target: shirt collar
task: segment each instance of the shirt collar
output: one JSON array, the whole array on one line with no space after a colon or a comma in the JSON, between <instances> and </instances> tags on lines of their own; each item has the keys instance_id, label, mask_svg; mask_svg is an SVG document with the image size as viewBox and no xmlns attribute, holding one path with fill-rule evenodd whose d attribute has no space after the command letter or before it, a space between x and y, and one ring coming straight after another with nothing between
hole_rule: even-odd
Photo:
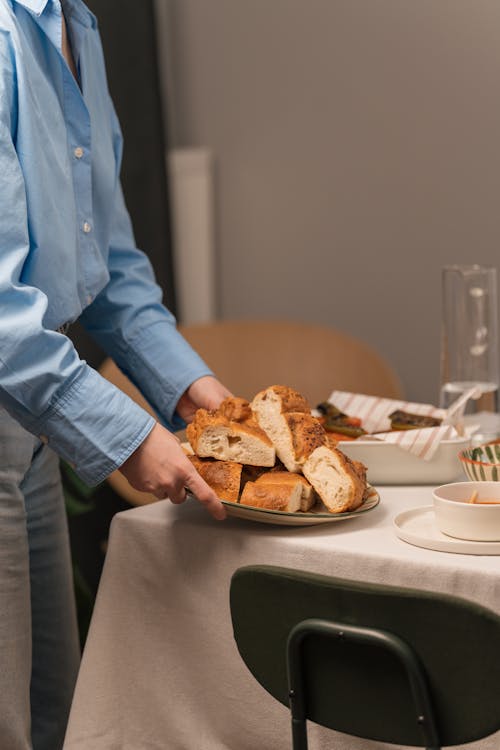
<instances>
[{"instance_id":1,"label":"shirt collar","mask_svg":"<svg viewBox=\"0 0 500 750\"><path fill-rule=\"evenodd\" d=\"M65 12L84 26L87 27L97 28L97 20L94 14L89 9L82 0L62 0L63 4L65 8ZM43 0L38 0L39 2L43 2Z\"/></svg>"},{"instance_id":2,"label":"shirt collar","mask_svg":"<svg viewBox=\"0 0 500 750\"><path fill-rule=\"evenodd\" d=\"M81 23L87 27L91 26L95 28L98 25L95 17L85 5L84 3L77 0L66 0L65 4L69 12ZM13 0L13 2L23 6L30 12L38 16L42 15L45 9L52 0Z\"/></svg>"},{"instance_id":3,"label":"shirt collar","mask_svg":"<svg viewBox=\"0 0 500 750\"><path fill-rule=\"evenodd\" d=\"M41 15L49 1L50 0L15 0L13 1L24 7L29 11L37 15Z\"/></svg>"}]
</instances>

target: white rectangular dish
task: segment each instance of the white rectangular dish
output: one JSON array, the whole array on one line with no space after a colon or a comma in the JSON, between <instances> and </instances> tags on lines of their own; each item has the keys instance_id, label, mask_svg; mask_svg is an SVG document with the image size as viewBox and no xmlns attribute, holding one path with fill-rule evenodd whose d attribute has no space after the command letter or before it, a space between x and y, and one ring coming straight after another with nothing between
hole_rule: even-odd
<instances>
[{"instance_id":1,"label":"white rectangular dish","mask_svg":"<svg viewBox=\"0 0 500 750\"><path fill-rule=\"evenodd\" d=\"M409 452L402 449L397 445L375 440L367 440L359 439L351 441L342 441L338 443L338 448L351 458L362 462L368 468L367 477L371 485L438 485L450 482L464 476L458 456L460 451L468 447L470 443L470 437L466 436L442 441L431 460L424 460Z\"/></svg>"}]
</instances>

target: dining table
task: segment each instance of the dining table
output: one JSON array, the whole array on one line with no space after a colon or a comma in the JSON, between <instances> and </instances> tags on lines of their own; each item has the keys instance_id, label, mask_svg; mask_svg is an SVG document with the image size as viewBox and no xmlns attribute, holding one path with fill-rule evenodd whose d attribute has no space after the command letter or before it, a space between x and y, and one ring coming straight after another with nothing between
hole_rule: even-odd
<instances>
[{"instance_id":1,"label":"dining table","mask_svg":"<svg viewBox=\"0 0 500 750\"><path fill-rule=\"evenodd\" d=\"M500 555L437 550L409 543L398 536L394 519L405 511L432 505L432 486L377 486L380 503L367 511L313 526L279 525L239 517L215 522L194 498L176 506L166 500L117 513L112 522L106 557L74 696L63 750L269 750L289 750L291 743L289 710L271 697L257 682L243 662L233 637L229 600L230 576L241 566L256 564L275 565L343 578L451 594L480 604L500 614ZM309 722L309 750L377 750L394 746L340 734ZM466 746L471 750L500 750L500 732Z\"/></svg>"}]
</instances>

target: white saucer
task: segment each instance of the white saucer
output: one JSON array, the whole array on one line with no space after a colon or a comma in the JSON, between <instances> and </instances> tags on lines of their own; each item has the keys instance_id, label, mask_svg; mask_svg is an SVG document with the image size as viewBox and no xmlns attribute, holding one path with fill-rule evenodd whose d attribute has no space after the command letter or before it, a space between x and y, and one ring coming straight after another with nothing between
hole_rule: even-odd
<instances>
[{"instance_id":1,"label":"white saucer","mask_svg":"<svg viewBox=\"0 0 500 750\"><path fill-rule=\"evenodd\" d=\"M461 540L446 535L440 532L436 526L433 506L422 506L400 513L395 517L393 522L396 534L400 539L413 545L438 551L480 555L500 555L500 541L488 542Z\"/></svg>"}]
</instances>

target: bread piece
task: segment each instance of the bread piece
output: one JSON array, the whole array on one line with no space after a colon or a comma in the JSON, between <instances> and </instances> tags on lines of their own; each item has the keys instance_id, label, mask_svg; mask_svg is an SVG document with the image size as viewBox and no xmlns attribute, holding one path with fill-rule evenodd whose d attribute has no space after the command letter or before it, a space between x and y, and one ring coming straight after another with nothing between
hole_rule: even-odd
<instances>
[{"instance_id":1,"label":"bread piece","mask_svg":"<svg viewBox=\"0 0 500 750\"><path fill-rule=\"evenodd\" d=\"M260 485L256 482L247 482L241 495L240 501L240 505L246 505L260 508L264 508L278 511L297 512L301 510L301 496L302 492L300 483L297 482L289 485L270 485L264 484Z\"/></svg>"},{"instance_id":2,"label":"bread piece","mask_svg":"<svg viewBox=\"0 0 500 750\"><path fill-rule=\"evenodd\" d=\"M220 461L208 458L202 459L194 455L187 456L198 472L204 480L216 493L219 498L227 501L237 503L239 498L242 468L242 464L234 462L224 461Z\"/></svg>"},{"instance_id":3,"label":"bread piece","mask_svg":"<svg viewBox=\"0 0 500 750\"><path fill-rule=\"evenodd\" d=\"M186 455L189 456L193 456L194 452L189 442L185 441L186 442L181 442L181 448Z\"/></svg>"},{"instance_id":4,"label":"bread piece","mask_svg":"<svg viewBox=\"0 0 500 750\"><path fill-rule=\"evenodd\" d=\"M305 459L313 450L326 442L326 433L320 422L310 414L310 408L308 402L296 391L284 386L272 386L257 394L251 403L252 410L260 427L265 431L275 447L277 455L289 471L295 473L300 472Z\"/></svg>"},{"instance_id":5,"label":"bread piece","mask_svg":"<svg viewBox=\"0 0 500 750\"><path fill-rule=\"evenodd\" d=\"M296 462L300 468L315 448L325 444L327 439L326 435L326 431L318 419L310 414L300 413L286 413L283 416L287 432L291 440L292 452L292 460Z\"/></svg>"},{"instance_id":6,"label":"bread piece","mask_svg":"<svg viewBox=\"0 0 500 750\"><path fill-rule=\"evenodd\" d=\"M350 459L353 466L360 479L364 482L366 489L367 483L367 467L361 462L354 459Z\"/></svg>"},{"instance_id":7,"label":"bread piece","mask_svg":"<svg viewBox=\"0 0 500 750\"><path fill-rule=\"evenodd\" d=\"M253 418L253 417L250 405L248 401L239 397L228 397L223 400L217 410L217 414L226 418L231 421L243 422Z\"/></svg>"},{"instance_id":8,"label":"bread piece","mask_svg":"<svg viewBox=\"0 0 500 750\"><path fill-rule=\"evenodd\" d=\"M192 423L188 425L186 431L188 439L196 455L200 457L210 457L222 460L252 465L269 467L274 465L276 458L275 449L267 435L253 419L241 422L230 420L217 412L198 409Z\"/></svg>"},{"instance_id":9,"label":"bread piece","mask_svg":"<svg viewBox=\"0 0 500 750\"><path fill-rule=\"evenodd\" d=\"M248 465L243 465L241 480L241 487L243 488L245 484L249 481L255 482L262 475L274 471L274 467L267 467L253 466L246 464Z\"/></svg>"},{"instance_id":10,"label":"bread piece","mask_svg":"<svg viewBox=\"0 0 500 750\"><path fill-rule=\"evenodd\" d=\"M304 512L309 511L316 501L317 497L313 488L306 478L301 474L293 473L286 471L277 471L271 470L260 475L255 482L256 486L277 487L286 487L299 485L301 490L300 503L300 510Z\"/></svg>"},{"instance_id":11,"label":"bread piece","mask_svg":"<svg viewBox=\"0 0 500 750\"><path fill-rule=\"evenodd\" d=\"M333 449L337 447L339 441L338 437L334 436L330 431L325 430L326 434L326 442L325 444L329 447Z\"/></svg>"},{"instance_id":12,"label":"bread piece","mask_svg":"<svg viewBox=\"0 0 500 750\"><path fill-rule=\"evenodd\" d=\"M319 495L330 512L337 513L354 510L362 503L366 488L366 481L349 458L338 449L332 449L325 446L320 446L313 451L303 465L303 473Z\"/></svg>"},{"instance_id":13,"label":"bread piece","mask_svg":"<svg viewBox=\"0 0 500 750\"><path fill-rule=\"evenodd\" d=\"M306 413L311 413L310 403L297 391L287 386L279 385L273 385L260 392L256 395L251 403L251 408L254 413L262 406L268 411L272 409L277 410L281 413L299 412Z\"/></svg>"}]
</instances>

